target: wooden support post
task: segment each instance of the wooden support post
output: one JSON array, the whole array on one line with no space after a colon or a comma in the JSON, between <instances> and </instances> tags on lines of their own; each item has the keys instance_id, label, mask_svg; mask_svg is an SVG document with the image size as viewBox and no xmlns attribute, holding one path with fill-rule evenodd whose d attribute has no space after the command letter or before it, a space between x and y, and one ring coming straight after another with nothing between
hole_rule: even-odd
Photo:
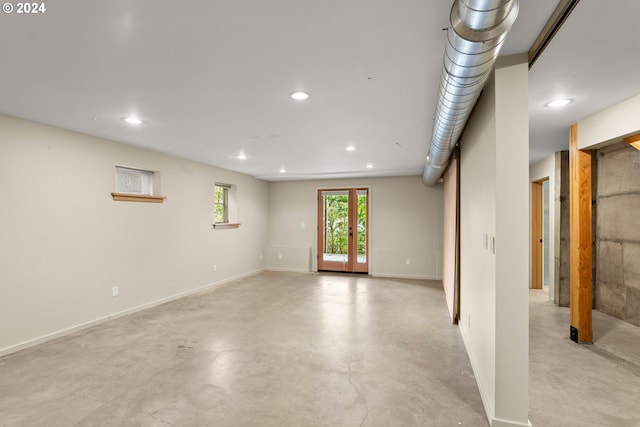
<instances>
[{"instance_id":1,"label":"wooden support post","mask_svg":"<svg viewBox=\"0 0 640 427\"><path fill-rule=\"evenodd\" d=\"M570 147L569 151L570 163L570 305L571 339L578 343L592 343L592 295L593 291L592 278L592 241L591 152L578 149L578 132L577 123L570 127Z\"/></svg>"}]
</instances>

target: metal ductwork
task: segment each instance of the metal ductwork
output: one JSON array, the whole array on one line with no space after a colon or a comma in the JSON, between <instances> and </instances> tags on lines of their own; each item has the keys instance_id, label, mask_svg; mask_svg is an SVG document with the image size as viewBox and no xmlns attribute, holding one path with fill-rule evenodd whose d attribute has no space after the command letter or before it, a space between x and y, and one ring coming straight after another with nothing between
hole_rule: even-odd
<instances>
[{"instance_id":1,"label":"metal ductwork","mask_svg":"<svg viewBox=\"0 0 640 427\"><path fill-rule=\"evenodd\" d=\"M423 182L428 186L435 185L444 172L451 154L478 98L492 70L493 66L505 39L518 14L518 0L455 0L452 7L443 64L443 69L435 116L432 139L423 175Z\"/></svg>"}]
</instances>

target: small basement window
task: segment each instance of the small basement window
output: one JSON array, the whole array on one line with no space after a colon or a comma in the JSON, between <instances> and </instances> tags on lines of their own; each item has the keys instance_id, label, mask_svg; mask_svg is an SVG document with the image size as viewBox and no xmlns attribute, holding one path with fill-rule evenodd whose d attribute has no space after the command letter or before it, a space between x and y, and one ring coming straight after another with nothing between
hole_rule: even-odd
<instances>
[{"instance_id":1,"label":"small basement window","mask_svg":"<svg viewBox=\"0 0 640 427\"><path fill-rule=\"evenodd\" d=\"M116 192L148 195L152 195L153 183L153 172L149 171L124 167L116 166Z\"/></svg>"},{"instance_id":2,"label":"small basement window","mask_svg":"<svg viewBox=\"0 0 640 427\"><path fill-rule=\"evenodd\" d=\"M217 224L224 223L228 223L228 196L229 190L231 186L227 184L215 183L215 218L214 223Z\"/></svg>"},{"instance_id":3,"label":"small basement window","mask_svg":"<svg viewBox=\"0 0 640 427\"><path fill-rule=\"evenodd\" d=\"M154 172L152 171L138 169L120 166L116 166L115 171L115 192L111 194L114 200L123 201L130 201L149 202L162 203L165 197L153 195L153 190Z\"/></svg>"},{"instance_id":4,"label":"small basement window","mask_svg":"<svg viewBox=\"0 0 640 427\"><path fill-rule=\"evenodd\" d=\"M238 228L240 224L238 223L232 223L229 221L230 193L232 188L231 184L215 183L214 206L214 229Z\"/></svg>"}]
</instances>

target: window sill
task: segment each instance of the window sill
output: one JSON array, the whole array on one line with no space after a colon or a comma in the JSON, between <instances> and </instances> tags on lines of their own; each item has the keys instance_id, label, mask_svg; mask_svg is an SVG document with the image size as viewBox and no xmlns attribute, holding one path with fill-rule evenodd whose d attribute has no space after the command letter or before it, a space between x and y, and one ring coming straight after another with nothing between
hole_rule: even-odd
<instances>
[{"instance_id":1,"label":"window sill","mask_svg":"<svg viewBox=\"0 0 640 427\"><path fill-rule=\"evenodd\" d=\"M241 223L216 223L212 225L214 229L235 229L240 227Z\"/></svg>"},{"instance_id":2,"label":"window sill","mask_svg":"<svg viewBox=\"0 0 640 427\"><path fill-rule=\"evenodd\" d=\"M114 201L144 202L151 203L163 203L165 196L158 196L137 194L123 193L117 193L113 192L115 193L111 193Z\"/></svg>"}]
</instances>

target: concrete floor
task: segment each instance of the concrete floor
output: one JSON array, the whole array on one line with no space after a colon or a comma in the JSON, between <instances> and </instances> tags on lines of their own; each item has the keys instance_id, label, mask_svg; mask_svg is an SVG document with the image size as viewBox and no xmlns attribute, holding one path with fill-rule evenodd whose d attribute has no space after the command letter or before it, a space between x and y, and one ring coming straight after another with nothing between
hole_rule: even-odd
<instances>
[{"instance_id":1,"label":"concrete floor","mask_svg":"<svg viewBox=\"0 0 640 427\"><path fill-rule=\"evenodd\" d=\"M376 279L363 275L300 274L266 272L211 291L188 297L0 358L0 426L279 426L487 426L485 414L458 329L450 323L441 286L438 282Z\"/></svg>"},{"instance_id":2,"label":"concrete floor","mask_svg":"<svg viewBox=\"0 0 640 427\"><path fill-rule=\"evenodd\" d=\"M225 286L128 316L0 358L0 426L411 426L488 426L458 329L450 324L439 282L382 279L365 276L265 272ZM530 419L535 427L640 426L640 328L594 311L594 346L577 345L568 339L568 309L554 307L540 291L531 291Z\"/></svg>"},{"instance_id":3,"label":"concrete floor","mask_svg":"<svg viewBox=\"0 0 640 427\"><path fill-rule=\"evenodd\" d=\"M530 290L530 412L529 416L533 426L586 427L640 427L640 328L600 312L593 311L594 344L590 345L576 344L569 339L569 309L556 307L542 291Z\"/></svg>"}]
</instances>

